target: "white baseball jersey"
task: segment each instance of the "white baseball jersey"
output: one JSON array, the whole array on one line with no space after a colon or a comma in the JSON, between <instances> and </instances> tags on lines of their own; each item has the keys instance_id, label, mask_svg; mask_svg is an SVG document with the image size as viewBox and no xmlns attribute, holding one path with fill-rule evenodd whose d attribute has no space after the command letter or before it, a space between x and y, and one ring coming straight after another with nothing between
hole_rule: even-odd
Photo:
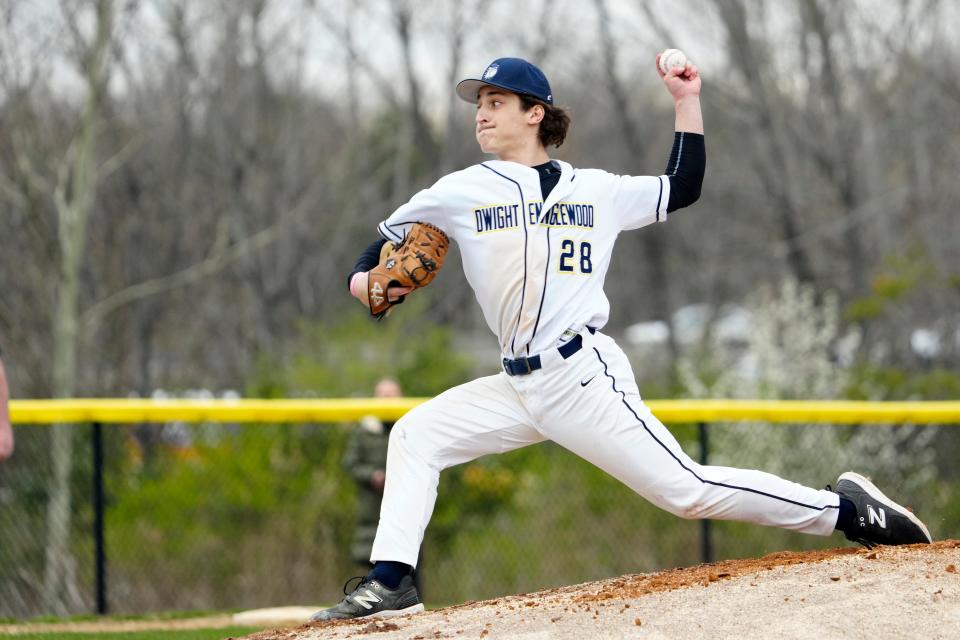
<instances>
[{"instance_id":1,"label":"white baseball jersey","mask_svg":"<svg viewBox=\"0 0 960 640\"><path fill-rule=\"evenodd\" d=\"M391 433L381 514L370 561L390 560L416 566L420 546L434 507L441 470L489 454L502 453L550 439L610 474L658 506L683 517L740 520L827 536L838 521L839 496L831 491L811 489L760 471L701 465L691 459L642 401L627 357L610 337L597 330L607 321L609 305L602 288L618 232L665 220L670 186L668 177L624 177L597 170L577 170L561 162L562 176L544 203L538 170L511 162L489 161L445 177L398 209L378 229L388 240L401 240L411 222L430 222L447 232L460 246L465 272L491 329L498 335L505 358L537 356L539 366L512 376L505 371L461 384L414 408L397 422ZM577 335L572 349L556 348Z\"/></svg>"},{"instance_id":2,"label":"white baseball jersey","mask_svg":"<svg viewBox=\"0 0 960 640\"><path fill-rule=\"evenodd\" d=\"M401 240L412 222L430 222L445 231L460 247L465 275L476 295L489 328L499 337L502 354L510 358L533 355L557 346L567 330L578 332L585 327L602 328L609 317L609 303L602 289L616 239L621 230L633 229L667 219L670 184L667 176L625 177L594 169L582 170L560 161L561 173L559 182L544 202L538 170L514 162L488 161L448 175L416 195L377 227L382 237L392 241Z\"/></svg>"}]
</instances>

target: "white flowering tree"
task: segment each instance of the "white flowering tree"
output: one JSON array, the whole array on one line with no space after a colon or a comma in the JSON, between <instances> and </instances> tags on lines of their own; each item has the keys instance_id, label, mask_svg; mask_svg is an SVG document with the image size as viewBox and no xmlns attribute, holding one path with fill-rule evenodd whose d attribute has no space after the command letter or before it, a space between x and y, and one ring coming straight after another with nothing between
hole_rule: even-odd
<instances>
[{"instance_id":1,"label":"white flowering tree","mask_svg":"<svg viewBox=\"0 0 960 640\"><path fill-rule=\"evenodd\" d=\"M779 399L841 399L851 379L850 358L860 340L856 330L844 331L839 320L838 300L831 293L820 298L812 288L788 279L777 289L763 288L746 302L753 322L745 344L736 350L712 340L698 356L685 355L679 367L681 380L692 397ZM819 424L740 423L721 424L711 430L711 464L761 469L813 487L833 483L839 473L852 469L873 477L895 496L922 499L927 509L933 508L937 496L929 494L935 476L933 439L936 428L908 424L839 426Z\"/></svg>"}]
</instances>

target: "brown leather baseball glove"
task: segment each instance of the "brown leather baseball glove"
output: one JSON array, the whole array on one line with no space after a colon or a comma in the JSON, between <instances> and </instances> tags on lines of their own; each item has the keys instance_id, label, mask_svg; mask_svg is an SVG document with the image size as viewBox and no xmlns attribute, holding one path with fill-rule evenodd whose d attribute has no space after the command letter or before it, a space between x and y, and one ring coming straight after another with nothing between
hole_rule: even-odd
<instances>
[{"instance_id":1,"label":"brown leather baseball glove","mask_svg":"<svg viewBox=\"0 0 960 640\"><path fill-rule=\"evenodd\" d=\"M445 233L435 226L427 223L413 223L403 240L398 244L387 242L381 251L381 262L369 272L368 283L368 294L370 313L379 319L384 317L391 307L402 302L403 297L393 301L388 300L387 290L393 287L408 287L416 289L427 285L432 281L442 266L449 246L449 239Z\"/></svg>"}]
</instances>

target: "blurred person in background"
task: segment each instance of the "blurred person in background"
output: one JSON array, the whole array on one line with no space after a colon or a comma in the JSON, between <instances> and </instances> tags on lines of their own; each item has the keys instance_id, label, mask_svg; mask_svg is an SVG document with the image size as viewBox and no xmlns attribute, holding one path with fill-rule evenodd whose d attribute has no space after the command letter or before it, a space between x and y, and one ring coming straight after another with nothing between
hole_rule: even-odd
<instances>
[{"instance_id":1,"label":"blurred person in background","mask_svg":"<svg viewBox=\"0 0 960 640\"><path fill-rule=\"evenodd\" d=\"M378 523L384 487L386 459L390 432L395 422L384 422L374 416L370 415L362 418L352 431L343 457L343 467L357 485L357 500L356 523L350 554L352 561L368 570L370 565L370 554ZM377 383L374 390L374 398L395 398L403 396L401 387L394 379L384 378Z\"/></svg>"},{"instance_id":2,"label":"blurred person in background","mask_svg":"<svg viewBox=\"0 0 960 640\"><path fill-rule=\"evenodd\" d=\"M372 415L363 417L352 431L347 444L343 460L343 467L357 485L356 525L350 551L351 560L364 572L368 572L372 564L370 560L372 548L378 526L386 476L385 470L389 438L394 422L385 422ZM398 398L403 396L402 388L397 381L391 378L383 378L375 385L374 398ZM419 587L419 570L415 575L415 581Z\"/></svg>"},{"instance_id":3,"label":"blurred person in background","mask_svg":"<svg viewBox=\"0 0 960 640\"><path fill-rule=\"evenodd\" d=\"M9 417L8 404L9 394L5 370L2 358L2 350L0 350L0 461L6 460L13 454L14 448L14 441L12 428Z\"/></svg>"}]
</instances>

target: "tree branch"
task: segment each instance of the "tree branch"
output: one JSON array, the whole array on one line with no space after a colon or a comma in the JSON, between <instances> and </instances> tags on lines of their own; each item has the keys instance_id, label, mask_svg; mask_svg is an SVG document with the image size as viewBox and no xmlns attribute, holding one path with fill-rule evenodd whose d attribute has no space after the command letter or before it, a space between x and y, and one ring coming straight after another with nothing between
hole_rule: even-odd
<instances>
[{"instance_id":1,"label":"tree branch","mask_svg":"<svg viewBox=\"0 0 960 640\"><path fill-rule=\"evenodd\" d=\"M218 238L215 242L216 253L207 259L174 273L144 281L121 290L97 302L81 314L82 329L88 335L93 335L103 318L123 306L138 300L192 284L217 273L231 264L255 251L263 249L278 240L284 227L295 218L305 212L307 203L312 201L311 195L315 189L308 189L296 206L281 216L277 222L228 248L220 249L222 242L222 234L218 234Z\"/></svg>"}]
</instances>

